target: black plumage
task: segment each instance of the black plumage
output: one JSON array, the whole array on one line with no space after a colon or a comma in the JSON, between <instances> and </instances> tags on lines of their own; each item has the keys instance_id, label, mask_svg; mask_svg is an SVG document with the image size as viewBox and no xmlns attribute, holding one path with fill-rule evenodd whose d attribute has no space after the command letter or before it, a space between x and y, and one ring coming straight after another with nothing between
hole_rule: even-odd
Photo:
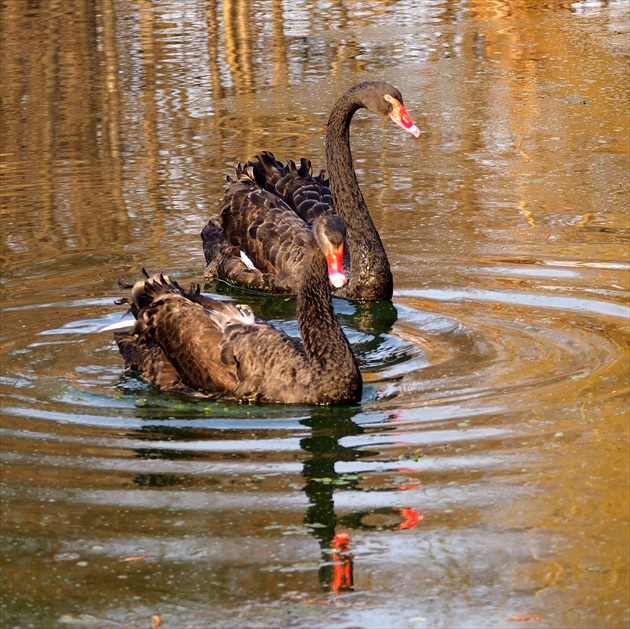
<instances>
[{"instance_id":1,"label":"black plumage","mask_svg":"<svg viewBox=\"0 0 630 629\"><path fill-rule=\"evenodd\" d=\"M133 286L131 298L125 300L136 319L131 332L117 332L115 338L127 368L141 372L146 379L166 389L186 389L244 400L287 403L337 404L357 402L361 398L362 378L350 346L333 311L330 282L337 285L344 281L341 269L345 232L343 221L334 215L325 215L315 221L302 249L303 259L297 287L297 316L302 343L254 316L249 309L202 295L199 286L186 291L165 275L146 276Z\"/></svg>"},{"instance_id":2,"label":"black plumage","mask_svg":"<svg viewBox=\"0 0 630 629\"><path fill-rule=\"evenodd\" d=\"M269 152L262 152L249 162L237 166L235 176L228 178L228 185L221 203L219 219L211 219L201 233L207 266L206 274L209 279L217 277L233 284L259 290L284 293L296 293L304 255L303 248L309 237L310 227L317 216L336 212L346 222L349 271L349 282L335 292L337 296L362 300L391 299L393 283L389 262L379 235L370 216L353 168L349 136L350 123L355 112L361 108L389 117L402 128L416 136L420 133L409 117L398 90L384 81L364 82L349 90L338 99L330 115L326 132L326 149L329 179L325 173L313 175L310 161L301 158L299 168L292 160L283 165Z\"/></svg>"}]
</instances>

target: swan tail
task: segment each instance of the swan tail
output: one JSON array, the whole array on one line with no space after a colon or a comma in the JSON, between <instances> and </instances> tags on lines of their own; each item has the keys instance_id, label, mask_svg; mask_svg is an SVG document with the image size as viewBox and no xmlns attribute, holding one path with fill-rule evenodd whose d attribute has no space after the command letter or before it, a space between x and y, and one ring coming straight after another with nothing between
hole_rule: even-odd
<instances>
[{"instance_id":1,"label":"swan tail","mask_svg":"<svg viewBox=\"0 0 630 629\"><path fill-rule=\"evenodd\" d=\"M206 264L204 275L206 279L211 280L218 276L218 270L222 259L226 254L229 247L229 243L227 239L222 226L218 220L214 219L210 219L203 229L200 235L202 240L204 253Z\"/></svg>"}]
</instances>

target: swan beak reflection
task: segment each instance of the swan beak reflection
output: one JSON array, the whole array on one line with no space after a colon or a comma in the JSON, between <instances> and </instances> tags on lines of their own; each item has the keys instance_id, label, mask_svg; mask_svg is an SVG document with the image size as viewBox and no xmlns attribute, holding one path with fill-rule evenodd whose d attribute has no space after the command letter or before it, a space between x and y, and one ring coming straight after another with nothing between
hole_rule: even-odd
<instances>
[{"instance_id":1,"label":"swan beak reflection","mask_svg":"<svg viewBox=\"0 0 630 629\"><path fill-rule=\"evenodd\" d=\"M419 137L420 133L419 128L415 125L406 109L402 103L394 97L388 94L383 97L391 104L392 108L389 116L392 121L404 130L410 133L415 137Z\"/></svg>"},{"instance_id":2,"label":"swan beak reflection","mask_svg":"<svg viewBox=\"0 0 630 629\"><path fill-rule=\"evenodd\" d=\"M340 288L346 284L347 280L343 268L343 260L344 244L342 243L337 247L328 242L328 249L326 254L326 258L328 267L329 282L336 288Z\"/></svg>"}]
</instances>

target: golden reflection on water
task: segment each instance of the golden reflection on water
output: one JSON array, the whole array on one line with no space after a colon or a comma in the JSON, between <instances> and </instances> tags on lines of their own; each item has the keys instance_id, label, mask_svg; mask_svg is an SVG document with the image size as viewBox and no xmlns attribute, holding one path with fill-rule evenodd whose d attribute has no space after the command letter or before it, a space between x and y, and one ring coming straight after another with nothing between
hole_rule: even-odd
<instances>
[{"instance_id":1,"label":"golden reflection on water","mask_svg":"<svg viewBox=\"0 0 630 629\"><path fill-rule=\"evenodd\" d=\"M99 160L89 189L110 193L115 222L126 222L129 194L143 194L146 211L156 210L155 219L174 201L168 189L175 171L194 169L196 164L172 164L180 149L189 150L196 133L204 142L198 149L208 154L208 172L222 171L225 164L262 149L264 134L288 156L296 158L312 143L309 134L281 132L274 140L274 124L251 98L240 102L235 114L221 103L225 95L235 97L264 86L290 86L319 66L321 79L345 73L370 73L367 51L356 36L334 40L319 38L320 16L296 5L296 22L310 23L308 28L317 33L302 56L289 52L296 44L282 33L291 31L280 3L272 4L271 29L250 27L261 4L242 2L209 3L203 12L186 14L186 31L176 35L183 43L204 42L198 51L202 65L191 64L190 53L179 59L170 51L168 19L146 3L139 4L137 34L129 29L124 10L106 1L95 15L89 6L54 29L54 14L42 13L21 21L18 7L8 3L5 13L6 32L27 43L32 37L34 22L45 32L44 38L53 43L42 62L40 48L8 46L3 68L8 83L16 88L5 90L4 107L23 114L19 122L2 129L5 153L16 155L25 149L44 158L35 178L43 190L38 205L44 233L54 233L50 185L60 159ZM610 151L625 127L607 113L610 103L602 97L617 79L605 71L591 76L589 67L569 67L566 60L581 57L585 43L560 29L535 28L545 14L525 3L476 3L471 27L458 44L452 32L441 33L427 54L439 62L439 40L444 40L446 54L456 59L461 71L451 74L459 89L453 95L440 93L432 76L424 87L432 101L455 109L461 94L464 118L442 127L430 125L434 141L457 140L463 153L481 157L498 143L515 152L496 162L494 176L516 171L515 203L530 227L540 226L538 215L553 207L552 191L541 200L539 178L549 171L549 161L536 158L550 155L546 143L559 143L574 151ZM355 27L374 24L387 15L387 5L357 6L348 14L341 4L331 3L332 29L351 22ZM471 169L460 189L462 206L479 204L478 184L494 172ZM291 118L303 103L290 92L273 103L274 117ZM562 134L549 127L554 121L541 119L540 102L558 98L556 116L566 116ZM84 245L88 243L77 213L96 204L83 198L90 190L79 190L81 197L69 202L75 207L76 238ZM613 126L596 133L585 131L579 109L587 107L591 118ZM570 70L577 95L561 89L550 95L548 84L563 86ZM479 72L479 61L499 61L498 72ZM337 88L334 80L325 92L324 112L328 109ZM141 90L141 108L128 97L130 87ZM230 134L241 131L238 148L225 144ZM13 174L33 184L33 170L19 171ZM165 234L159 225L151 224L153 243ZM577 222L583 226L598 216L591 209ZM564 163L561 153L556 168L579 168L580 164ZM218 179L208 182L212 198L221 185ZM418 52L426 49L422 35L415 42ZM29 95L24 108L15 98L24 93ZM496 28L495 21L509 18L506 28ZM373 186L381 201L384 188ZM117 42L121 37L130 44L126 49ZM386 50L369 50L386 58ZM552 5L553 10L564 11L566 6ZM512 104L504 121L506 101ZM138 185L130 191L129 179ZM321 159L321 136L317 148ZM408 200L396 198L398 206ZM199 102L206 108L197 112Z\"/></svg>"},{"instance_id":2,"label":"golden reflection on water","mask_svg":"<svg viewBox=\"0 0 630 629\"><path fill-rule=\"evenodd\" d=\"M18 599L16 626L31 613L21 580L32 578L54 619L85 584L85 567L65 561L78 550L89 555L90 582L100 584L121 622L138 620L137 610L122 603L138 592L152 605L195 600L229 608L236 589L242 600L279 599L284 572L269 567L274 561L294 575L293 587L309 593L320 583L308 566L337 532L351 534L357 596L347 624L358 625L374 600L402 626L409 626L408 610L437 624L505 625L507 615L544 615L543 626L623 626L627 607L628 420L627 239L627 11L614 2L596 7L584 3L475 0L464 7L459 3L223 0L183 4L102 0L40 7L9 0L2 5L2 228L4 393L12 414L3 417L6 497L3 528L18 541L9 554L10 602ZM121 365L110 340L84 330L116 312L117 279L134 280L141 266L199 280L204 269L198 232L218 206L229 164L267 148L281 159L311 156L316 171L325 166L323 137L328 112L339 92L357 81L383 77L398 85L425 134L416 142L360 112L353 121L353 149L359 180L394 267L396 321L376 324L374 312L336 304L365 361L369 392L361 409L345 409L339 431L310 420L290 433L296 449L284 445L285 428L183 428L168 423L186 417L201 422L226 412L222 405L204 410L156 394L120 377ZM128 574L130 590L109 567L130 545L148 543L154 561ZM326 534L294 532L326 511ZM413 527L396 529L401 508L424 515ZM202 506L223 499L237 501L242 511ZM273 319L293 316L279 313L267 302L253 304ZM21 548L40 545L25 567ZM49 584L50 562L63 577ZM276 410L281 420L299 422L285 410ZM53 490L58 518L45 500ZM230 439L243 446L212 450ZM257 409L240 409L245 424ZM205 561L190 561L201 547Z\"/></svg>"}]
</instances>

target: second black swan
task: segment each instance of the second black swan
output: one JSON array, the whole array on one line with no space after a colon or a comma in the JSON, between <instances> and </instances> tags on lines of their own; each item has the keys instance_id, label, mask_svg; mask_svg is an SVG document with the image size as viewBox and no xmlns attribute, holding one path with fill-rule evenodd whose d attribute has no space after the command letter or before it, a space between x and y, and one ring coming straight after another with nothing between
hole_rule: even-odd
<instances>
[{"instance_id":1,"label":"second black swan","mask_svg":"<svg viewBox=\"0 0 630 629\"><path fill-rule=\"evenodd\" d=\"M331 112L326 131L326 152L329 180L324 173L313 177L310 161L303 158L298 166L289 160L285 167L269 152L263 152L247 163L237 165L235 177L230 177L221 205L219 219L211 219L201 233L207 266L206 274L209 279L217 277L235 285L278 293L296 293L311 224L315 218L323 214L336 212L346 223L349 260L349 280L345 286L336 290L336 296L362 300L391 299L393 288L392 274L386 253L362 195L353 166L349 134L351 120L356 111L362 108L389 118L404 130L417 137L421 133L408 114L399 91L384 81L373 81L359 84L346 92L338 99ZM257 186L242 185L242 177L256 182Z\"/></svg>"}]
</instances>

